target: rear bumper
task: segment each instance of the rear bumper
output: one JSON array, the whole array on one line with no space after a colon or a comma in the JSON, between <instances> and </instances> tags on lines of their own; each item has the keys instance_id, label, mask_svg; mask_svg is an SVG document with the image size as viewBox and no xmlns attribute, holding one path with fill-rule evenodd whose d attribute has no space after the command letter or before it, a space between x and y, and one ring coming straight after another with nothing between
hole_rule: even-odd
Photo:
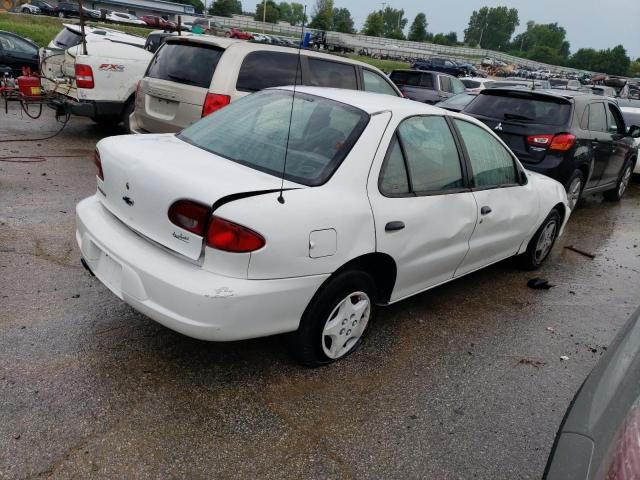
<instances>
[{"instance_id":1,"label":"rear bumper","mask_svg":"<svg viewBox=\"0 0 640 480\"><path fill-rule=\"evenodd\" d=\"M528 170L545 175L558 181L566 188L566 184L575 169L572 160L565 160L564 157L550 154L547 154L543 160L538 163L534 163L521 159L520 160L523 166Z\"/></svg>"},{"instance_id":2,"label":"rear bumper","mask_svg":"<svg viewBox=\"0 0 640 480\"><path fill-rule=\"evenodd\" d=\"M305 308L328 275L269 280L250 280L227 277L207 271L151 243L128 228L104 208L97 197L93 196L81 201L76 208L76 238L86 265L95 276L117 296L140 312L171 329L194 338L217 341L232 341L295 331Z\"/></svg>"},{"instance_id":3,"label":"rear bumper","mask_svg":"<svg viewBox=\"0 0 640 480\"><path fill-rule=\"evenodd\" d=\"M134 112L132 112L129 118L129 128L131 133L136 134L145 134L150 133L142 128L139 124L134 111Z\"/></svg>"},{"instance_id":4,"label":"rear bumper","mask_svg":"<svg viewBox=\"0 0 640 480\"><path fill-rule=\"evenodd\" d=\"M59 98L52 100L49 104L50 107L61 113L88 117L119 116L122 114L125 104L122 102L100 101L78 101L68 98Z\"/></svg>"}]
</instances>

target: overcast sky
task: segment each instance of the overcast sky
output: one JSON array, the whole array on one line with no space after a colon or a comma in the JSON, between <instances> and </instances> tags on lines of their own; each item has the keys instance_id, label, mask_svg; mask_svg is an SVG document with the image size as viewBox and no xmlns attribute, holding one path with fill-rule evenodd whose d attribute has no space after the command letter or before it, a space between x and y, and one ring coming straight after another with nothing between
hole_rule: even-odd
<instances>
[{"instance_id":1,"label":"overcast sky","mask_svg":"<svg viewBox=\"0 0 640 480\"><path fill-rule=\"evenodd\" d=\"M622 43L633 59L640 57L640 0L615 0L608 2L601 0L504 0L500 1L488 0L387 0L387 5L397 8L403 8L410 25L417 13L424 12L427 17L429 31L434 33L456 31L460 40L463 40L463 33L472 12L484 6L505 6L518 9L520 21L516 34L525 29L527 21L532 20L538 23L550 23L557 22L566 29L572 52L580 48L590 47L598 49L610 48ZM369 12L382 7L382 2L367 0L334 0L335 7L346 7L351 11L356 23L356 28L360 29ZM308 0L308 9L312 11L315 1Z\"/></svg>"}]
</instances>

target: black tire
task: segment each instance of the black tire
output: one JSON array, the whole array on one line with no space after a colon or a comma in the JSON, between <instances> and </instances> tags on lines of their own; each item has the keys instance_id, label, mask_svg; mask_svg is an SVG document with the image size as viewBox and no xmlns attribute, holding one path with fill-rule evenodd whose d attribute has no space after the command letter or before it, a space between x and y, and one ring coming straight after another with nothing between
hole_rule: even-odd
<instances>
[{"instance_id":1,"label":"black tire","mask_svg":"<svg viewBox=\"0 0 640 480\"><path fill-rule=\"evenodd\" d=\"M610 190L603 192L604 198L610 201L617 202L621 200L625 193L632 176L633 170L633 161L627 161L616 184L616 187Z\"/></svg>"},{"instance_id":2,"label":"black tire","mask_svg":"<svg viewBox=\"0 0 640 480\"><path fill-rule=\"evenodd\" d=\"M289 345L291 353L296 360L305 366L313 368L328 364L346 357L355 351L361 343L374 312L376 289L375 284L371 276L365 272L357 270L349 270L338 274L321 288L316 294L307 307L302 317L298 330L289 336ZM333 341L327 342L328 335L324 334L325 327L332 321L339 320L340 325L336 324L340 330L336 336L340 339L345 339L352 332L351 328L355 329L359 328L363 329L358 337L347 338L342 345L335 343L338 356L332 358L325 353L325 349L330 351L334 345ZM369 304L359 320L354 314L348 319L339 319L337 310L340 305L353 299L357 301L356 305L365 299L360 294L367 296Z\"/></svg>"},{"instance_id":3,"label":"black tire","mask_svg":"<svg viewBox=\"0 0 640 480\"><path fill-rule=\"evenodd\" d=\"M540 267L550 253L557 238L561 225L561 216L557 209L553 208L549 214L543 222L530 241L526 251L518 257L519 262L521 267L527 270L534 270ZM548 229L550 224L555 224L552 235L550 239L550 245L544 245L544 251L539 250L542 235L549 235Z\"/></svg>"},{"instance_id":4,"label":"black tire","mask_svg":"<svg viewBox=\"0 0 640 480\"><path fill-rule=\"evenodd\" d=\"M585 183L585 177L581 170L575 170L569 178L565 184L565 189L567 193L568 201L570 209L573 211L579 203L584 189Z\"/></svg>"},{"instance_id":5,"label":"black tire","mask_svg":"<svg viewBox=\"0 0 640 480\"><path fill-rule=\"evenodd\" d=\"M133 99L126 104L124 109L122 115L121 121L125 132L129 134L132 133L130 126L130 116L133 112L135 108L135 100Z\"/></svg>"}]
</instances>

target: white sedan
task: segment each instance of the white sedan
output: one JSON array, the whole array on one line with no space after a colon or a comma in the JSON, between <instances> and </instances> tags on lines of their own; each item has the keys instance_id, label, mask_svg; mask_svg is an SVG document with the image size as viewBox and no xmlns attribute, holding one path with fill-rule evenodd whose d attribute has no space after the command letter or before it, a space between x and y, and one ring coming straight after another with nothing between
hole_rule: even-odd
<instances>
[{"instance_id":1,"label":"white sedan","mask_svg":"<svg viewBox=\"0 0 640 480\"><path fill-rule=\"evenodd\" d=\"M126 13L112 11L107 14L106 17L107 20L118 23L122 23L134 25L146 25L146 22L145 22L134 15Z\"/></svg>"},{"instance_id":2,"label":"white sedan","mask_svg":"<svg viewBox=\"0 0 640 480\"><path fill-rule=\"evenodd\" d=\"M472 118L408 100L379 94L333 89L302 87L273 89L255 93L203 119L177 134L108 137L96 149L97 193L77 204L77 239L85 266L118 297L159 323L191 337L225 342L289 332L293 353L304 365L317 366L345 357L360 345L376 305L391 304L517 254L526 268L537 268L546 258L570 215L564 187L553 179L525 171L515 156L491 130Z\"/></svg>"}]
</instances>

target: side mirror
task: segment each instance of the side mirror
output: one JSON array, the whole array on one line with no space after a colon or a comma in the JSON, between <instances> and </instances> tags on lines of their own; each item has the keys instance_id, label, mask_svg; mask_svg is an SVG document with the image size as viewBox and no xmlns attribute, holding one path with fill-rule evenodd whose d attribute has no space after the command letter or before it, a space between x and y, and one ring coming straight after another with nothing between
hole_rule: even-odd
<instances>
[{"instance_id":1,"label":"side mirror","mask_svg":"<svg viewBox=\"0 0 640 480\"><path fill-rule=\"evenodd\" d=\"M640 138L640 126L634 125L633 125L629 127L628 131L628 135L632 137L633 138Z\"/></svg>"}]
</instances>

